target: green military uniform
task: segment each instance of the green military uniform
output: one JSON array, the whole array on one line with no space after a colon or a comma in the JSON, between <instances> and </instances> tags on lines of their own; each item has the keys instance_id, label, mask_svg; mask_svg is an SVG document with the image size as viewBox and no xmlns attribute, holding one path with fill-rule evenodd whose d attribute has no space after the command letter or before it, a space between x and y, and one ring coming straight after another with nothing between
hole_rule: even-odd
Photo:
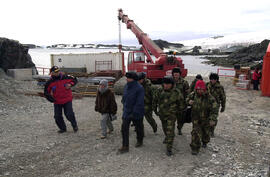
<instances>
[{"instance_id":1,"label":"green military uniform","mask_svg":"<svg viewBox=\"0 0 270 177\"><path fill-rule=\"evenodd\" d=\"M160 119L162 124L162 128L166 138L165 137L165 142L167 145L167 151L171 151L175 134L174 135L175 127L175 122L177 118L177 114L179 110L183 110L185 106L184 103L182 94L177 89L173 88L169 90L165 90L162 88L160 88L156 90L156 91L153 103L153 108L156 114L157 115L158 115Z\"/></svg>"},{"instance_id":2,"label":"green military uniform","mask_svg":"<svg viewBox=\"0 0 270 177\"><path fill-rule=\"evenodd\" d=\"M178 81L175 81L175 84L176 90L177 88L182 95L184 99L183 102L183 103L185 106L186 109L185 101L189 93L189 85L187 81L180 77ZM184 117L183 111L179 111L177 114L177 127L180 134L181 134L181 130L183 126L184 123L184 119L183 115Z\"/></svg>"},{"instance_id":3,"label":"green military uniform","mask_svg":"<svg viewBox=\"0 0 270 177\"><path fill-rule=\"evenodd\" d=\"M196 77L192 82L190 86L190 93L194 91L195 89L196 82L200 79L196 79Z\"/></svg>"},{"instance_id":4,"label":"green military uniform","mask_svg":"<svg viewBox=\"0 0 270 177\"><path fill-rule=\"evenodd\" d=\"M213 84L210 82L206 83L206 85L208 92L216 99L217 105L217 109L216 107L217 114L215 118L212 120L215 121L215 125L211 127L211 135L214 135L214 130L217 124L218 120L217 117L218 119L218 114L220 107L221 104L221 112L223 112L225 110L226 98L225 92L223 87L218 81L214 84Z\"/></svg>"},{"instance_id":5,"label":"green military uniform","mask_svg":"<svg viewBox=\"0 0 270 177\"><path fill-rule=\"evenodd\" d=\"M210 140L210 133L209 135L210 127L209 122L210 120L214 120L217 114L217 104L214 97L212 96L207 92L205 94L201 95L197 94L196 90L190 94L187 99L187 104L191 100L193 100L192 109L191 116L192 114L192 122L193 126L191 134L192 136L191 144L190 145L193 152L194 150L197 154L198 153L201 146L201 140L204 145L206 145Z\"/></svg>"},{"instance_id":6,"label":"green military uniform","mask_svg":"<svg viewBox=\"0 0 270 177\"><path fill-rule=\"evenodd\" d=\"M153 120L152 111L153 113L152 108L152 104L154 89L152 85L150 80L146 79L145 78L142 84L142 85L144 88L145 93L144 100L144 115L147 121L151 126L154 132L158 131L157 130L157 125L154 119Z\"/></svg>"}]
</instances>

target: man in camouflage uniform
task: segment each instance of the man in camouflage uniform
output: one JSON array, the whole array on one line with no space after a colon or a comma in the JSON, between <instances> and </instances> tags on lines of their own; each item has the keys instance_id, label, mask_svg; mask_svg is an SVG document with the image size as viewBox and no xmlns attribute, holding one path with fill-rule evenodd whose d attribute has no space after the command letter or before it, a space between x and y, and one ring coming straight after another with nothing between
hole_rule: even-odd
<instances>
[{"instance_id":1,"label":"man in camouflage uniform","mask_svg":"<svg viewBox=\"0 0 270 177\"><path fill-rule=\"evenodd\" d=\"M209 81L206 85L208 91L216 100L218 106L217 107L217 113L219 112L219 108L221 113L225 111L226 97L225 92L223 87L220 83L218 74L214 73L211 73L209 76L210 83ZM213 137L214 137L214 131L218 121L218 113L214 119L215 123L213 126L211 126L210 136ZM220 110L220 106L221 104L221 108Z\"/></svg>"},{"instance_id":2,"label":"man in camouflage uniform","mask_svg":"<svg viewBox=\"0 0 270 177\"><path fill-rule=\"evenodd\" d=\"M197 74L195 78L192 82L190 86L190 93L194 91L196 83L198 80L203 80L202 76L199 74Z\"/></svg>"},{"instance_id":3,"label":"man in camouflage uniform","mask_svg":"<svg viewBox=\"0 0 270 177\"><path fill-rule=\"evenodd\" d=\"M152 111L152 105L153 95L154 89L151 83L151 81L145 78L146 74L142 72L140 73L138 73L138 81L143 87L145 92L144 99L144 115L147 121L151 126L153 130L154 133L158 132L157 131L157 125L154 119L153 120Z\"/></svg>"},{"instance_id":4,"label":"man in camouflage uniform","mask_svg":"<svg viewBox=\"0 0 270 177\"><path fill-rule=\"evenodd\" d=\"M160 119L162 124L162 128L165 135L165 138L163 142L165 144L167 144L167 149L166 154L169 156L173 155L172 154L172 150L173 142L175 134L174 135L175 127L175 122L177 118L177 114L178 110L183 111L184 107L185 107L182 94L179 93L179 90L174 88L174 81L172 77L170 76L165 76L163 79L163 83L162 87L157 90L156 90L153 102L153 109L156 115L158 115Z\"/></svg>"},{"instance_id":5,"label":"man in camouflage uniform","mask_svg":"<svg viewBox=\"0 0 270 177\"><path fill-rule=\"evenodd\" d=\"M191 105L192 107L191 113L192 117L192 123L193 127L191 132L192 138L190 146L191 146L192 152L193 155L197 155L199 152L201 146L201 142L202 142L203 146L201 147L206 148L207 144L210 140L210 134L209 136L210 126L214 124L214 120L217 114L217 104L214 97L212 96L207 92L205 83L201 80L199 80L198 82L197 80L195 87L195 91L189 94L187 100L187 104Z\"/></svg>"},{"instance_id":6,"label":"man in camouflage uniform","mask_svg":"<svg viewBox=\"0 0 270 177\"><path fill-rule=\"evenodd\" d=\"M183 98L184 98L183 103L184 105L185 103L185 98L186 100L188 93L189 95L189 86L188 82L181 77L181 71L179 67L174 67L172 71L172 75L174 80L176 89L178 89L180 94L182 94ZM185 122L184 121L184 113L183 109L182 111L179 110L177 114L177 121L178 135L182 135L182 128ZM185 107L186 109L186 106Z\"/></svg>"}]
</instances>

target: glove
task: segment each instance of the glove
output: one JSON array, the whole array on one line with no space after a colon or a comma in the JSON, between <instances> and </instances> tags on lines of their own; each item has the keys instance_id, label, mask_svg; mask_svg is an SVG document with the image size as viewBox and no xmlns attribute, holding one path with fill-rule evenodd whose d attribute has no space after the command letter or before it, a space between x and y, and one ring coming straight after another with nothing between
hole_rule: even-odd
<instances>
[{"instance_id":1,"label":"glove","mask_svg":"<svg viewBox=\"0 0 270 177\"><path fill-rule=\"evenodd\" d=\"M211 127L215 126L215 121L211 120L210 119L209 124Z\"/></svg>"},{"instance_id":2,"label":"glove","mask_svg":"<svg viewBox=\"0 0 270 177\"><path fill-rule=\"evenodd\" d=\"M221 113L225 111L225 107L222 107L220 111Z\"/></svg>"}]
</instances>

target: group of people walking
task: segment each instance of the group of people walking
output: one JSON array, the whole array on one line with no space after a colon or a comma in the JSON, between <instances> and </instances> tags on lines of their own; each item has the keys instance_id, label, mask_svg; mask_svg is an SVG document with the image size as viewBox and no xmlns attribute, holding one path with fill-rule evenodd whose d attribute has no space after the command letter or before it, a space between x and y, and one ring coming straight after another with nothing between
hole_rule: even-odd
<instances>
[{"instance_id":1,"label":"group of people walking","mask_svg":"<svg viewBox=\"0 0 270 177\"><path fill-rule=\"evenodd\" d=\"M162 81L162 86L160 87L151 84L150 80L147 79L145 73L128 72L126 74L127 82L124 88L122 99L123 108L121 132L122 136L122 145L118 151L120 153L125 153L129 151L129 132L131 121L135 127L137 137L137 142L135 147L139 147L143 146L144 130L143 118L145 118L152 128L153 132L157 133L157 124L153 116L153 112L158 116L161 122L163 132L165 136L163 142L166 146L166 153L169 157L173 154L172 150L175 133L175 124L177 123L178 135L182 135L182 128L185 122L192 122L191 142L190 146L192 155L197 155L201 147L206 148L211 136L214 137L214 131L217 124L218 113L225 111L226 98L223 86L220 84L218 75L212 72L209 77L210 82L204 83L202 76L198 74L190 86L187 81L181 77L181 69L177 67L172 70L172 76L165 76ZM44 94L48 100L54 103L55 121L60 130L57 132L62 133L66 131L66 127L62 115L62 107L68 120L71 122L74 132L78 132L78 128L72 108L72 97L63 101L65 96L71 94L70 87L74 86L77 82L76 78L61 74L58 67L54 66L50 70L52 78L46 83L45 87ZM114 129L111 121L116 116L117 110L117 106L114 94L108 87L108 81L102 80L98 88L95 105L95 110L101 114L101 124L102 132L101 139L107 138L107 133L111 133Z\"/></svg>"}]
</instances>

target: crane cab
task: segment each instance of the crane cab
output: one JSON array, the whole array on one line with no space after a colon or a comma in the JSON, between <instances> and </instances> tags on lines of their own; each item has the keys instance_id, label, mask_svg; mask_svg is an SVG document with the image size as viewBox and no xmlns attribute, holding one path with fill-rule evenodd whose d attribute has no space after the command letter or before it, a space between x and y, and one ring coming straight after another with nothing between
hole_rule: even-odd
<instances>
[{"instance_id":1,"label":"crane cab","mask_svg":"<svg viewBox=\"0 0 270 177\"><path fill-rule=\"evenodd\" d=\"M142 72L143 68L143 66L145 63L145 58L146 58L144 53L142 52L144 51L131 51L133 52L129 52L128 57L128 71Z\"/></svg>"}]
</instances>

